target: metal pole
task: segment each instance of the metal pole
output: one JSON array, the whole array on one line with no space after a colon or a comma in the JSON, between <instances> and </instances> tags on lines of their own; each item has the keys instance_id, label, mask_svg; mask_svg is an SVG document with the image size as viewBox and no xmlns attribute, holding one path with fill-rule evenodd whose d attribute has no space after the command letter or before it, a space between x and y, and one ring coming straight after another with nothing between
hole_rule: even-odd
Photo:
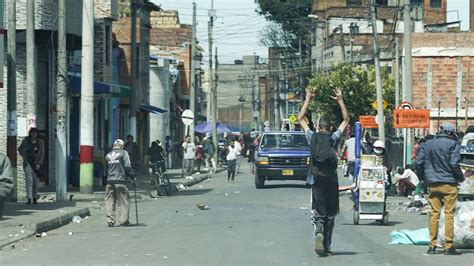
<instances>
[{"instance_id":1,"label":"metal pole","mask_svg":"<svg viewBox=\"0 0 474 266\"><path fill-rule=\"evenodd\" d=\"M17 148L17 135L16 131L17 125L17 111L16 96L17 92L16 83L16 59L17 61L16 52L16 1L9 0L8 3L8 12L7 51L7 69L8 73L7 94L8 104L7 102L8 117L7 146L7 153L11 161L13 167L17 168ZM21 187L18 181L18 172L15 179L15 183L18 190ZM13 195L14 199L18 201L18 191L17 195Z\"/></svg>"},{"instance_id":2,"label":"metal pole","mask_svg":"<svg viewBox=\"0 0 474 266\"><path fill-rule=\"evenodd\" d=\"M469 64L467 72L467 80L468 86L466 95L465 99L466 105L465 123L465 127L464 131L466 131L468 126L469 108L469 100L471 87L470 78L470 69L471 65Z\"/></svg>"},{"instance_id":3,"label":"metal pole","mask_svg":"<svg viewBox=\"0 0 474 266\"><path fill-rule=\"evenodd\" d=\"M395 65L394 69L395 83L395 108L399 107L400 101L400 62L399 45L399 41L398 37L395 37ZM400 129L396 129L396 136L398 137L400 133Z\"/></svg>"},{"instance_id":4,"label":"metal pole","mask_svg":"<svg viewBox=\"0 0 474 266\"><path fill-rule=\"evenodd\" d=\"M67 142L66 124L67 124L66 86L67 64L66 37L66 0L59 0L58 5L58 61L57 84L57 107L58 113L57 130L55 163L56 167L56 201L67 201L67 154L66 150Z\"/></svg>"},{"instance_id":5,"label":"metal pole","mask_svg":"<svg viewBox=\"0 0 474 266\"><path fill-rule=\"evenodd\" d=\"M36 127L37 114L36 87L36 76L35 37L35 1L29 0L27 3L27 17L26 38L27 58L26 62L27 82L27 93L26 95L28 104L27 107L27 114L28 124Z\"/></svg>"},{"instance_id":6,"label":"metal pole","mask_svg":"<svg viewBox=\"0 0 474 266\"><path fill-rule=\"evenodd\" d=\"M84 0L83 3L82 30L82 48L81 71L81 98L80 102L81 106L80 123L80 193L93 193L93 172L94 174L93 161L94 133L94 111L93 84L93 72L94 50L93 44L94 28L94 0Z\"/></svg>"},{"instance_id":7,"label":"metal pole","mask_svg":"<svg viewBox=\"0 0 474 266\"><path fill-rule=\"evenodd\" d=\"M193 10L192 39L190 61L190 83L189 81L190 87L190 110L194 113L192 114L196 114L196 107L195 109L196 101L196 84L195 79L196 75L195 71L196 67L195 65L196 43L196 4L197 3L193 2ZM194 126L195 120L193 120L189 127L191 139L194 141ZM197 119L197 114L196 117Z\"/></svg>"},{"instance_id":8,"label":"metal pole","mask_svg":"<svg viewBox=\"0 0 474 266\"><path fill-rule=\"evenodd\" d=\"M440 109L441 102L442 101L438 100L438 111L437 124L438 122L437 128L437 132L439 132L440 124L440 117L441 107Z\"/></svg>"},{"instance_id":9,"label":"metal pole","mask_svg":"<svg viewBox=\"0 0 474 266\"><path fill-rule=\"evenodd\" d=\"M137 44L136 46L137 38L136 30L137 20L137 0L131 0L131 36L130 55L131 53L130 62L130 108L129 112L130 126L129 124L130 134L137 140L137 123L138 101L138 93L139 87L136 82L137 78Z\"/></svg>"},{"instance_id":10,"label":"metal pole","mask_svg":"<svg viewBox=\"0 0 474 266\"><path fill-rule=\"evenodd\" d=\"M350 38L350 63L353 64L353 35L354 27L355 27L353 23L351 23L350 26L350 32L349 30Z\"/></svg>"},{"instance_id":11,"label":"metal pole","mask_svg":"<svg viewBox=\"0 0 474 266\"><path fill-rule=\"evenodd\" d=\"M218 77L217 73L218 69L218 50L216 46L215 51L215 70L214 74L215 74L214 80L213 95L213 103L212 118L213 116L212 125L212 137L214 146L216 151L214 155L214 159L217 164L218 162L218 142L217 129L218 113L217 106L217 87Z\"/></svg>"},{"instance_id":12,"label":"metal pole","mask_svg":"<svg viewBox=\"0 0 474 266\"><path fill-rule=\"evenodd\" d=\"M375 0L371 0L371 21L374 41L373 42L374 53L375 73L376 77L377 103L377 109L378 129L379 139L385 143L385 133L384 118L383 103L382 86L380 69L380 65L378 40L376 24L375 11Z\"/></svg>"},{"instance_id":13,"label":"metal pole","mask_svg":"<svg viewBox=\"0 0 474 266\"><path fill-rule=\"evenodd\" d=\"M403 14L404 22L404 37L405 65L404 69L405 90L404 88L405 94L403 97L405 101L412 102L412 24L410 10L410 0L406 0L405 2ZM412 148L412 143L411 130L407 128L407 137L405 140L407 143L407 150L406 154L407 158L407 164L411 164L411 156L410 156Z\"/></svg>"},{"instance_id":14,"label":"metal pole","mask_svg":"<svg viewBox=\"0 0 474 266\"><path fill-rule=\"evenodd\" d=\"M142 52L140 58L141 70L139 81L140 79L140 86L139 92L138 103L142 102L143 92L145 92L145 95L150 95L150 30L150 15L151 9L146 6L147 5L142 5L140 12L140 34L141 46ZM145 127L144 130L148 134L145 134L144 138L139 142L141 146L148 147L146 143L150 143L150 123L148 122L143 125ZM146 121L150 121L149 114L147 114ZM163 139L160 140L163 141Z\"/></svg>"}]
</instances>

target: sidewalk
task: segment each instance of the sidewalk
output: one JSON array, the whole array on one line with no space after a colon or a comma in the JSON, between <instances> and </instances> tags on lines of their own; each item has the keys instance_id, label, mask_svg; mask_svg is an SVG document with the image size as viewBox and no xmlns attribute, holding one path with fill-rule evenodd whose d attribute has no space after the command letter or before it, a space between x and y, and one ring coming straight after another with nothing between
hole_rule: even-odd
<instances>
[{"instance_id":1,"label":"sidewalk","mask_svg":"<svg viewBox=\"0 0 474 266\"><path fill-rule=\"evenodd\" d=\"M62 226L71 222L74 216L78 216L85 218L91 215L91 208L98 209L103 207L104 193L104 187L94 187L94 194L80 194L79 191L68 191L68 202L55 202L55 193L52 191L40 191L38 205L28 205L24 202L6 202L3 217L0 221L0 249L27 238ZM181 169L168 169L166 173L172 184L175 193L183 188L192 186L205 180L213 175L206 173L194 174L192 179L187 180L181 177ZM139 177L138 178L137 198L141 199L149 197L150 182L148 177ZM217 173L225 170L223 168L219 168Z\"/></svg>"}]
</instances>

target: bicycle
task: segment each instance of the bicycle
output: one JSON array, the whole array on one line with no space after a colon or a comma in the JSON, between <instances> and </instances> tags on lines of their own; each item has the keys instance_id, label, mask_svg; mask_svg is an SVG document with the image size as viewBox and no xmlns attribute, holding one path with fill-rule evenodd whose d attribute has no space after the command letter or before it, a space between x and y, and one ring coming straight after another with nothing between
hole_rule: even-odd
<instances>
[{"instance_id":1,"label":"bicycle","mask_svg":"<svg viewBox=\"0 0 474 266\"><path fill-rule=\"evenodd\" d=\"M172 190L171 183L168 177L166 177L164 173L162 171L162 167L164 164L164 160L161 160L153 164L153 170L152 177L153 185L157 192L157 195L160 196L166 195L168 196L171 194Z\"/></svg>"}]
</instances>

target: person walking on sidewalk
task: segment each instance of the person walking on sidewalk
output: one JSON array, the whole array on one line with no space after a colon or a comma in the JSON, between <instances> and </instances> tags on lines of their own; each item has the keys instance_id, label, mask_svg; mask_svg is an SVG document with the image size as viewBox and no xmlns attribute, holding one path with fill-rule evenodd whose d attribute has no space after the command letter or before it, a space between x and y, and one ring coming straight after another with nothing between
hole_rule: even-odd
<instances>
[{"instance_id":1,"label":"person walking on sidewalk","mask_svg":"<svg viewBox=\"0 0 474 266\"><path fill-rule=\"evenodd\" d=\"M106 155L107 183L105 191L105 199L106 219L109 227L113 227L117 221L119 225L126 226L130 225L129 218L129 209L130 209L128 185L130 181L136 186L135 176L128 153L123 149L124 145L124 141L120 139L116 139L113 145L113 150ZM113 215L116 209L116 217Z\"/></svg>"},{"instance_id":2,"label":"person walking on sidewalk","mask_svg":"<svg viewBox=\"0 0 474 266\"><path fill-rule=\"evenodd\" d=\"M238 156L239 150L236 144L237 141L233 140L232 140L228 147L227 156L226 154L227 165L228 175L227 180L228 182L232 181L233 183L235 176L236 168L236 164Z\"/></svg>"},{"instance_id":3,"label":"person walking on sidewalk","mask_svg":"<svg viewBox=\"0 0 474 266\"><path fill-rule=\"evenodd\" d=\"M314 228L315 246L315 252L320 256L332 255L331 249L333 228L336 214L339 212L339 198L337 168L337 154L336 149L341 139L342 134L349 122L349 116L343 100L341 89L336 89L332 97L338 104L342 113L343 120L335 132L330 132L331 124L328 119L323 117L319 121L319 131L315 133L309 127L305 115L314 93L309 88L306 92L306 99L298 115L298 119L302 128L306 133L306 137L310 144L311 158L311 174L314 180L312 185L311 216L311 220Z\"/></svg>"},{"instance_id":4,"label":"person walking on sidewalk","mask_svg":"<svg viewBox=\"0 0 474 266\"><path fill-rule=\"evenodd\" d=\"M464 180L459 164L461 160L460 153L460 146L453 126L449 123L441 124L440 132L435 138L428 141L420 147L416 157L417 170L424 173L425 180L428 186L429 202L431 206L431 214L429 218L430 245L427 254L436 254L438 227L441 209L444 205L445 221L445 232L444 255L459 255L460 253L455 249L453 241L454 235L454 213L457 197L457 185Z\"/></svg>"},{"instance_id":5,"label":"person walking on sidewalk","mask_svg":"<svg viewBox=\"0 0 474 266\"><path fill-rule=\"evenodd\" d=\"M356 142L355 137L355 132L351 130L350 137L350 138L345 141L343 149L343 153L347 152L347 167L348 175L352 183L354 180L354 175L353 177L355 166L355 146Z\"/></svg>"},{"instance_id":6,"label":"person walking on sidewalk","mask_svg":"<svg viewBox=\"0 0 474 266\"><path fill-rule=\"evenodd\" d=\"M0 152L0 220L3 216L4 204L7 198L11 193L13 189L14 185L14 183L12 175L11 165L10 161L6 155Z\"/></svg>"},{"instance_id":7,"label":"person walking on sidewalk","mask_svg":"<svg viewBox=\"0 0 474 266\"><path fill-rule=\"evenodd\" d=\"M240 173L240 166L241 158L242 146L240 142L240 137L238 136L236 136L234 140L234 144L237 150L236 160L236 164L235 171L237 174Z\"/></svg>"},{"instance_id":8,"label":"person walking on sidewalk","mask_svg":"<svg viewBox=\"0 0 474 266\"><path fill-rule=\"evenodd\" d=\"M44 144L43 140L39 138L38 132L37 128L31 128L29 132L29 136L24 139L23 140L18 150L20 154L23 158L23 165L25 173L26 180L27 196L27 204L30 205L32 204L30 203L37 204L38 192L38 185L39 183L38 178L39 172L43 164L45 151Z\"/></svg>"},{"instance_id":9,"label":"person walking on sidewalk","mask_svg":"<svg viewBox=\"0 0 474 266\"><path fill-rule=\"evenodd\" d=\"M125 152L126 150L128 154L130 159L131 165L134 170L134 171L138 171L139 164L140 158L140 153L138 145L135 141L134 143L134 139L132 135L128 135L127 138L127 143L125 143L124 148Z\"/></svg>"},{"instance_id":10,"label":"person walking on sidewalk","mask_svg":"<svg viewBox=\"0 0 474 266\"><path fill-rule=\"evenodd\" d=\"M194 171L194 167L195 153L196 147L194 143L192 142L191 138L188 134L185 141L182 145L183 150L184 154L184 167L186 171L186 179L187 179L191 178Z\"/></svg>"},{"instance_id":11,"label":"person walking on sidewalk","mask_svg":"<svg viewBox=\"0 0 474 266\"><path fill-rule=\"evenodd\" d=\"M172 167L172 160L173 156L174 144L170 136L166 136L165 146L166 156L166 167L169 169L173 168Z\"/></svg>"},{"instance_id":12,"label":"person walking on sidewalk","mask_svg":"<svg viewBox=\"0 0 474 266\"><path fill-rule=\"evenodd\" d=\"M214 159L215 149L214 144L213 146L212 139L208 136L207 135L204 139L203 149L204 155L205 168L208 169L212 166L212 169L208 171L211 173L215 173L217 169L216 163Z\"/></svg>"}]
</instances>

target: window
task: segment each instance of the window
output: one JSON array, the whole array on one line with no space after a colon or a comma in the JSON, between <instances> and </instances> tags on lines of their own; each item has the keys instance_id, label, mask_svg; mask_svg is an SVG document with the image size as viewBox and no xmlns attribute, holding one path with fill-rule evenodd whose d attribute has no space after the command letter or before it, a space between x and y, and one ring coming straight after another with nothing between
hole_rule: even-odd
<instances>
[{"instance_id":1,"label":"window","mask_svg":"<svg viewBox=\"0 0 474 266\"><path fill-rule=\"evenodd\" d=\"M441 0L430 0L430 7L433 8L441 8Z\"/></svg>"},{"instance_id":2,"label":"window","mask_svg":"<svg viewBox=\"0 0 474 266\"><path fill-rule=\"evenodd\" d=\"M423 4L423 0L411 0L410 3L410 4L416 6L414 5L418 6L422 6Z\"/></svg>"},{"instance_id":3,"label":"window","mask_svg":"<svg viewBox=\"0 0 474 266\"><path fill-rule=\"evenodd\" d=\"M379 6L387 6L388 4L388 0L376 0L376 5Z\"/></svg>"},{"instance_id":4,"label":"window","mask_svg":"<svg viewBox=\"0 0 474 266\"><path fill-rule=\"evenodd\" d=\"M347 6L357 6L362 4L362 0L347 0L346 3Z\"/></svg>"},{"instance_id":5,"label":"window","mask_svg":"<svg viewBox=\"0 0 474 266\"><path fill-rule=\"evenodd\" d=\"M110 65L111 53L112 42L111 41L112 34L111 29L111 25L106 24L105 27L105 63L108 67Z\"/></svg>"}]
</instances>

